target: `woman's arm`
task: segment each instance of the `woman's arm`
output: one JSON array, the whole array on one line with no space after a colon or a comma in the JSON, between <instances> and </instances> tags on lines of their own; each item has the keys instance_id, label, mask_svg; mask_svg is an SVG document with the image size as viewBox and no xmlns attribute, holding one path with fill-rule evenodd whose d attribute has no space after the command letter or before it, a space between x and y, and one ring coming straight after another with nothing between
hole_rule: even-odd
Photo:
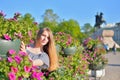
<instances>
[{"instance_id":1,"label":"woman's arm","mask_svg":"<svg viewBox=\"0 0 120 80\"><path fill-rule=\"evenodd\" d=\"M30 58L32 61L33 66L42 66L44 64L42 60L41 59L37 59L33 60ZM26 50L24 42L22 41L21 43L20 50L24 52L26 52Z\"/></svg>"}]
</instances>

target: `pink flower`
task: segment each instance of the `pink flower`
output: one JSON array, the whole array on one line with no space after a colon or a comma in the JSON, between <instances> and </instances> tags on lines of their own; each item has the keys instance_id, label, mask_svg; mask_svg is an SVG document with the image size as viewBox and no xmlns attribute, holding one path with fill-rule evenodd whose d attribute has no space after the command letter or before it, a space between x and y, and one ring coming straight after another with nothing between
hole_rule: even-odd
<instances>
[{"instance_id":1,"label":"pink flower","mask_svg":"<svg viewBox=\"0 0 120 80\"><path fill-rule=\"evenodd\" d=\"M36 66L32 66L32 71L34 71L39 67Z\"/></svg>"},{"instance_id":2,"label":"pink flower","mask_svg":"<svg viewBox=\"0 0 120 80\"><path fill-rule=\"evenodd\" d=\"M32 77L37 79L38 80L42 80L41 77L42 75L43 77L43 73L42 72L38 72L37 74L37 72L33 72Z\"/></svg>"},{"instance_id":3,"label":"pink flower","mask_svg":"<svg viewBox=\"0 0 120 80\"><path fill-rule=\"evenodd\" d=\"M26 66L24 66L24 71L26 72L30 72L31 68L32 67Z\"/></svg>"},{"instance_id":4,"label":"pink flower","mask_svg":"<svg viewBox=\"0 0 120 80\"><path fill-rule=\"evenodd\" d=\"M0 60L2 60L2 57L0 57Z\"/></svg>"},{"instance_id":5,"label":"pink flower","mask_svg":"<svg viewBox=\"0 0 120 80\"><path fill-rule=\"evenodd\" d=\"M14 18L9 18L11 19L7 19L10 21L18 21Z\"/></svg>"},{"instance_id":6,"label":"pink flower","mask_svg":"<svg viewBox=\"0 0 120 80\"><path fill-rule=\"evenodd\" d=\"M89 59L93 61L93 58L91 58Z\"/></svg>"},{"instance_id":7,"label":"pink flower","mask_svg":"<svg viewBox=\"0 0 120 80\"><path fill-rule=\"evenodd\" d=\"M10 64L13 60L12 57L8 57L7 59L9 63L10 61Z\"/></svg>"},{"instance_id":8,"label":"pink flower","mask_svg":"<svg viewBox=\"0 0 120 80\"><path fill-rule=\"evenodd\" d=\"M3 35L6 40L10 40L11 39L9 35L5 34Z\"/></svg>"},{"instance_id":9,"label":"pink flower","mask_svg":"<svg viewBox=\"0 0 120 80\"><path fill-rule=\"evenodd\" d=\"M35 22L32 24L39 25L37 24L39 23Z\"/></svg>"},{"instance_id":10,"label":"pink flower","mask_svg":"<svg viewBox=\"0 0 120 80\"><path fill-rule=\"evenodd\" d=\"M84 58L83 56L82 60L86 60L85 56Z\"/></svg>"},{"instance_id":11,"label":"pink flower","mask_svg":"<svg viewBox=\"0 0 120 80\"><path fill-rule=\"evenodd\" d=\"M30 43L34 43L34 42L31 38Z\"/></svg>"},{"instance_id":12,"label":"pink flower","mask_svg":"<svg viewBox=\"0 0 120 80\"><path fill-rule=\"evenodd\" d=\"M19 51L19 54L22 56L26 56L28 54L22 51Z\"/></svg>"},{"instance_id":13,"label":"pink flower","mask_svg":"<svg viewBox=\"0 0 120 80\"><path fill-rule=\"evenodd\" d=\"M8 52L10 53L8 54L12 54L11 55L16 53L16 51L12 49L11 48Z\"/></svg>"},{"instance_id":14,"label":"pink flower","mask_svg":"<svg viewBox=\"0 0 120 80\"><path fill-rule=\"evenodd\" d=\"M45 74L47 77L50 73L49 72L45 72Z\"/></svg>"},{"instance_id":15,"label":"pink flower","mask_svg":"<svg viewBox=\"0 0 120 80\"><path fill-rule=\"evenodd\" d=\"M17 73L18 72L18 68L12 66L11 69L12 72Z\"/></svg>"},{"instance_id":16,"label":"pink flower","mask_svg":"<svg viewBox=\"0 0 120 80\"><path fill-rule=\"evenodd\" d=\"M94 52L94 57L96 57L96 54Z\"/></svg>"},{"instance_id":17,"label":"pink flower","mask_svg":"<svg viewBox=\"0 0 120 80\"><path fill-rule=\"evenodd\" d=\"M22 77L18 77L18 80L22 80Z\"/></svg>"},{"instance_id":18,"label":"pink flower","mask_svg":"<svg viewBox=\"0 0 120 80\"><path fill-rule=\"evenodd\" d=\"M21 32L17 33L16 32L13 34L19 38L22 38L23 37Z\"/></svg>"},{"instance_id":19,"label":"pink flower","mask_svg":"<svg viewBox=\"0 0 120 80\"><path fill-rule=\"evenodd\" d=\"M22 38L23 37L21 32L19 32L18 35L19 38Z\"/></svg>"},{"instance_id":20,"label":"pink flower","mask_svg":"<svg viewBox=\"0 0 120 80\"><path fill-rule=\"evenodd\" d=\"M9 80L16 80L16 77L14 73L13 72L9 72L11 73L8 73Z\"/></svg>"},{"instance_id":21,"label":"pink flower","mask_svg":"<svg viewBox=\"0 0 120 80\"><path fill-rule=\"evenodd\" d=\"M37 75L38 76L40 77L44 75L43 74L42 72L38 72Z\"/></svg>"},{"instance_id":22,"label":"pink flower","mask_svg":"<svg viewBox=\"0 0 120 80\"><path fill-rule=\"evenodd\" d=\"M32 75L33 78L37 78L37 72L33 72Z\"/></svg>"},{"instance_id":23,"label":"pink flower","mask_svg":"<svg viewBox=\"0 0 120 80\"><path fill-rule=\"evenodd\" d=\"M3 11L0 11L0 16L5 17L6 15L6 13L5 15Z\"/></svg>"},{"instance_id":24,"label":"pink flower","mask_svg":"<svg viewBox=\"0 0 120 80\"><path fill-rule=\"evenodd\" d=\"M22 59L21 60L20 55L19 57L18 55L14 57L15 61L19 64Z\"/></svg>"}]
</instances>

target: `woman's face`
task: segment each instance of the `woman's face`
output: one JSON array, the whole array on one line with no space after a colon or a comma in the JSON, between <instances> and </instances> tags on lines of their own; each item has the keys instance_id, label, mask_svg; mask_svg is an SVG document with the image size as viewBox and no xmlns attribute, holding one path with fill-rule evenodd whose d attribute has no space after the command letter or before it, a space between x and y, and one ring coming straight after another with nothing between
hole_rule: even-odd
<instances>
[{"instance_id":1,"label":"woman's face","mask_svg":"<svg viewBox=\"0 0 120 80\"><path fill-rule=\"evenodd\" d=\"M49 33L46 31L44 31L41 35L40 40L40 44L43 46L47 44L49 40Z\"/></svg>"}]
</instances>

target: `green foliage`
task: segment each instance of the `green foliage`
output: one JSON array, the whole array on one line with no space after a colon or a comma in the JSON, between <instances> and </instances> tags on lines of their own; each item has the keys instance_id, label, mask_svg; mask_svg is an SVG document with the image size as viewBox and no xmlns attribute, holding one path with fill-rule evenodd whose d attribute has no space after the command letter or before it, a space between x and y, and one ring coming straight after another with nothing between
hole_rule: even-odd
<instances>
[{"instance_id":1,"label":"green foliage","mask_svg":"<svg viewBox=\"0 0 120 80\"><path fill-rule=\"evenodd\" d=\"M57 32L58 28L57 23L55 22L43 22L39 24L39 28L48 27L52 30L53 34L56 32Z\"/></svg>"},{"instance_id":2,"label":"green foliage","mask_svg":"<svg viewBox=\"0 0 120 80\"><path fill-rule=\"evenodd\" d=\"M73 55L65 57L62 55L62 53L58 55L59 57L59 69L55 71L50 73L48 77L47 76L46 80L52 80L50 79L55 80L83 80L87 79L88 75L87 76L88 68L88 63L85 58L85 57L82 53L82 48L81 50L82 46L80 46L76 48L79 48L77 49L78 51Z\"/></svg>"},{"instance_id":3,"label":"green foliage","mask_svg":"<svg viewBox=\"0 0 120 80\"><path fill-rule=\"evenodd\" d=\"M20 54L16 54L14 50L14 53L11 49L12 53L10 51L9 49L9 56L8 57L1 60L0 61L0 65L1 69L0 67L0 72L4 74L5 77L11 77L7 75L10 74L12 72L16 74L16 78L17 80L19 76L23 76L21 77L25 76L23 75L24 71L24 66L29 66L29 68L33 66L32 65L30 62L31 62L28 57L29 56L22 55ZM29 75L27 77L32 74L30 73L28 73L24 72Z\"/></svg>"},{"instance_id":4,"label":"green foliage","mask_svg":"<svg viewBox=\"0 0 120 80\"><path fill-rule=\"evenodd\" d=\"M102 42L98 39L94 40L94 39L89 38L85 40L84 43L85 48L84 53L85 57L86 55L87 60L89 63L89 68L92 69L99 69L104 68L104 67L107 63L108 62L107 58L105 58L106 51L103 46Z\"/></svg>"},{"instance_id":5,"label":"green foliage","mask_svg":"<svg viewBox=\"0 0 120 80\"><path fill-rule=\"evenodd\" d=\"M89 23L85 23L87 24L84 24L83 29L82 27L83 32L85 35L85 37L88 37L92 35L93 32L94 34L94 27L92 27Z\"/></svg>"},{"instance_id":6,"label":"green foliage","mask_svg":"<svg viewBox=\"0 0 120 80\"><path fill-rule=\"evenodd\" d=\"M58 26L59 27L59 31L61 31L69 34L76 38L81 37L79 35L81 34L80 29L80 27L78 23L77 22L77 21L70 19L71 20L61 22Z\"/></svg>"},{"instance_id":7,"label":"green foliage","mask_svg":"<svg viewBox=\"0 0 120 80\"><path fill-rule=\"evenodd\" d=\"M29 14L25 14L23 17L20 13L15 13L13 17L13 18L8 19L4 18L6 17L0 16L0 23L1 27L0 25L1 31L0 32L0 36L1 38L4 34L8 34L12 39L16 38L15 34L16 36L17 34L17 39L18 37L26 43L29 43L29 40L33 40L33 38L34 38L36 34L36 30L38 29L37 24L38 23L34 22L34 18L31 18L33 17ZM27 33L30 32L31 32L31 36Z\"/></svg>"},{"instance_id":8,"label":"green foliage","mask_svg":"<svg viewBox=\"0 0 120 80\"><path fill-rule=\"evenodd\" d=\"M78 46L77 45L76 42L77 44L77 40L76 40L69 34L62 32L58 32L54 35L55 39L55 43L59 45L63 48L74 47Z\"/></svg>"},{"instance_id":9,"label":"green foliage","mask_svg":"<svg viewBox=\"0 0 120 80\"><path fill-rule=\"evenodd\" d=\"M43 15L42 18L43 16L43 23L42 21L39 25L39 28L44 27L48 27L54 32L52 33L61 32L59 31L67 33L71 35L75 38L79 39L79 41L82 41L83 35L83 33L81 33L81 30L79 25L78 22L72 19L71 19L67 21L64 20L60 21L59 20L59 16L58 15L54 13L52 9L47 9Z\"/></svg>"},{"instance_id":10,"label":"green foliage","mask_svg":"<svg viewBox=\"0 0 120 80\"><path fill-rule=\"evenodd\" d=\"M32 65L32 61L30 60L28 55L27 54L27 53L21 51L18 53L16 53L16 51L12 49L8 51L7 58L2 58L0 57L1 58L0 61L0 74L3 74L1 75L0 75L0 79L4 78L3 79L9 78L9 80L22 80L24 78L29 78L33 80L35 80L41 78L42 78L43 74L43 73L39 71L40 69L35 66ZM34 75L40 75L38 76L32 76Z\"/></svg>"},{"instance_id":11,"label":"green foliage","mask_svg":"<svg viewBox=\"0 0 120 80\"><path fill-rule=\"evenodd\" d=\"M56 21L60 18L59 17L58 15L54 13L52 9L47 9L42 17L43 17L43 22L58 22Z\"/></svg>"}]
</instances>

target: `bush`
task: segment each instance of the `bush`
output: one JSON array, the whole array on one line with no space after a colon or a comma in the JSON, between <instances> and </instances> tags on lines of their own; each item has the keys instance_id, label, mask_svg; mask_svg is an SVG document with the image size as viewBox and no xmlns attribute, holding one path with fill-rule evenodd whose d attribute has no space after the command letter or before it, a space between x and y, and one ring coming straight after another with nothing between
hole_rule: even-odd
<instances>
[{"instance_id":1,"label":"bush","mask_svg":"<svg viewBox=\"0 0 120 80\"><path fill-rule=\"evenodd\" d=\"M106 51L103 46L102 42L98 39L94 40L94 39L89 38L85 40L83 44L84 44L85 47L84 54L86 56L87 60L89 63L89 69L93 69L91 70L96 69L104 68L104 67L107 63L108 62L107 58L105 58Z\"/></svg>"},{"instance_id":2,"label":"bush","mask_svg":"<svg viewBox=\"0 0 120 80\"><path fill-rule=\"evenodd\" d=\"M25 42L26 43L28 43L33 40L36 34L37 29L38 29L36 21L35 23L34 20L31 16L30 14L27 14L23 16L19 13L15 13L13 17L14 18L8 18L10 19L5 18L5 14L2 12L0 12L0 29L1 29L0 33L0 37L1 39L3 35L6 34L10 36L11 38L12 39L19 38Z\"/></svg>"}]
</instances>

